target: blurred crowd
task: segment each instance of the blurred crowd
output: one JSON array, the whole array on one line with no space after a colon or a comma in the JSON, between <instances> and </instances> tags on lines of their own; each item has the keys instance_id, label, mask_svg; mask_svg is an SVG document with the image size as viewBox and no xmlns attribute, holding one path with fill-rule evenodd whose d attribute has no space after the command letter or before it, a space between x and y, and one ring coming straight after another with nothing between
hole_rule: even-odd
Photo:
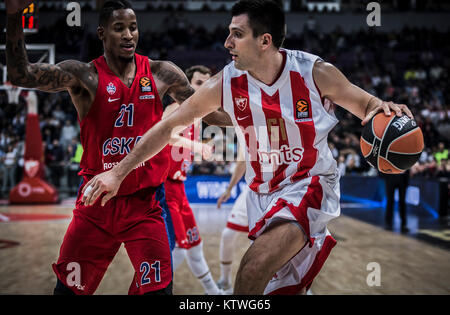
<instances>
[{"instance_id":1,"label":"blurred crowd","mask_svg":"<svg viewBox=\"0 0 450 315\"><path fill-rule=\"evenodd\" d=\"M345 33L338 28L330 33L323 33L311 15L301 33L290 33L283 46L289 49L299 49L316 54L335 65L355 84L384 100L408 105L424 134L425 148L419 162L411 169L411 176L448 177L450 173L448 154L450 131L450 90L449 86L450 52L449 32L440 32L430 29L405 28L398 32L383 33L374 30ZM79 140L79 129L76 111L67 92L49 93L37 92L40 126L45 149L46 174L49 181L56 186L66 188L71 192L75 191L78 183L76 175L82 150ZM218 27L210 31L203 28L186 24L182 18L177 19L172 15L164 32L141 31L138 53L146 55L153 59L170 59L170 52L179 51L202 50L210 54L216 53L223 60L221 65L209 65L216 72L229 61L223 43L229 32L224 28ZM21 179L23 162L26 112L26 104L19 91L9 92L2 90L0 94L0 177L1 191L6 192ZM342 174L361 174L375 177L377 172L366 163L359 150L359 138L362 128L359 119L337 107L336 114L340 122L329 135L330 148ZM95 34L86 34L82 29L68 28L64 21L59 21L48 31L43 30L27 38L27 42L55 42L57 62L69 58L87 61L92 60L102 53L102 46ZM191 174L204 174L227 175L234 170L234 161L196 161L191 168ZM223 155L236 151L236 138L225 137L223 141ZM204 64L203 59L190 60L191 64Z\"/></svg>"}]
</instances>

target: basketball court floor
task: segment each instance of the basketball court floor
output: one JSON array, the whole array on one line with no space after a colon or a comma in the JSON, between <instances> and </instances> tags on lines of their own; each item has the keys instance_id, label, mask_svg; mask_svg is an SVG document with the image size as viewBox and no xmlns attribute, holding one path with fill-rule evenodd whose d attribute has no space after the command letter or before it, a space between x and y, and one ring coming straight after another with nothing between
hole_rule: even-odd
<instances>
[{"instance_id":1,"label":"basketball court floor","mask_svg":"<svg viewBox=\"0 0 450 315\"><path fill-rule=\"evenodd\" d=\"M409 225L411 232L407 235L403 235L396 230L388 231L383 228L383 209L368 209L359 204L343 203L341 216L329 224L329 229L338 242L312 286L313 294L319 295L342 294L450 294L450 236L447 222L437 222L433 225L421 223L422 219L413 213L409 213ZM74 199L70 198L57 205L33 206L8 206L5 201L0 206L0 294L51 294L56 280L50 265L57 260L60 245L72 214ZM220 276L219 255L220 235L231 207L228 203L219 211L214 204L192 204L203 240L205 256L215 280ZM128 288L133 276L132 266L122 245L95 294L127 294ZM191 273L185 261L174 274L174 295L200 295L204 293L200 284ZM251 243L243 232L237 239L233 275L235 275L241 258Z\"/></svg>"}]
</instances>

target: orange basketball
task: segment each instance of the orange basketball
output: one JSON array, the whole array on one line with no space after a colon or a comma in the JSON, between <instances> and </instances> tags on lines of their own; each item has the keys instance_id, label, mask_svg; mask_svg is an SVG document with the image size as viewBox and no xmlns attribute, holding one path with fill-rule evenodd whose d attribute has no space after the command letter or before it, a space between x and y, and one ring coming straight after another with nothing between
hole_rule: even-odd
<instances>
[{"instance_id":1,"label":"orange basketball","mask_svg":"<svg viewBox=\"0 0 450 315\"><path fill-rule=\"evenodd\" d=\"M414 120L405 115L399 117L393 113L389 116L385 116L384 112L379 112L364 126L360 141L361 152L369 164L383 173L394 174L398 174L404 172L417 162L421 154L424 147L424 143L422 131Z\"/></svg>"}]
</instances>

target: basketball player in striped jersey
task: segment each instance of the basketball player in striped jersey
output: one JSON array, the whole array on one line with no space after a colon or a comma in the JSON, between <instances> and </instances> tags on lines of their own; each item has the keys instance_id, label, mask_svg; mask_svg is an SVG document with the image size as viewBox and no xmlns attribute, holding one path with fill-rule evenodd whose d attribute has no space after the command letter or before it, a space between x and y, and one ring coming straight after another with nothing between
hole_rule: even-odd
<instances>
[{"instance_id":1,"label":"basketball player in striped jersey","mask_svg":"<svg viewBox=\"0 0 450 315\"><path fill-rule=\"evenodd\" d=\"M324 106L325 98L347 110L362 120L365 125L376 112L383 111L388 116L392 110L400 117L403 112L412 118L412 114L406 105L383 101L354 85L334 66L309 53L281 48L286 29L284 12L278 4L270 0L241 0L234 4L228 36L224 43L233 60L220 72L209 80L174 113L148 131L130 153L112 170L96 176L88 183L94 189L83 201L88 205L94 203L102 193L107 192L101 199L103 205L116 194L124 177L137 165L158 153L169 141L172 132L191 124L195 118L202 117L221 108L230 116L241 144L246 147L246 181L250 189L246 201L249 223L249 238L254 241L243 257L235 281L234 294L297 294L306 292L321 269L336 242L327 229L327 223L340 215L339 196L339 176L335 162L327 144L327 135L338 122L331 107Z\"/></svg>"},{"instance_id":2,"label":"basketball player in striped jersey","mask_svg":"<svg viewBox=\"0 0 450 315\"><path fill-rule=\"evenodd\" d=\"M98 38L103 41L104 55L88 63L68 59L57 64L29 63L25 47L22 25L22 11L30 2L25 0L6 0L7 16L6 53L8 77L14 85L50 92L68 91L78 114L81 130L81 141L84 151L80 166L83 180L81 188L95 175L112 168L138 143L144 133L162 118L163 110L161 99L167 93L180 104L194 92L183 72L171 62L154 61L135 53L139 35L136 16L130 4L125 0L106 1L99 14ZM137 293L161 295L172 294L172 279L171 256L169 244L169 226L164 222L168 215L161 206L164 193L161 185L167 176L168 171L169 149L165 148L151 159L137 165L126 179L116 198L108 204L108 209L102 208L99 202L86 207L82 202L81 189L79 190L72 220L62 243L58 260L52 267L58 279L54 294L93 294L122 243L125 247L137 275L139 289Z\"/></svg>"}]
</instances>

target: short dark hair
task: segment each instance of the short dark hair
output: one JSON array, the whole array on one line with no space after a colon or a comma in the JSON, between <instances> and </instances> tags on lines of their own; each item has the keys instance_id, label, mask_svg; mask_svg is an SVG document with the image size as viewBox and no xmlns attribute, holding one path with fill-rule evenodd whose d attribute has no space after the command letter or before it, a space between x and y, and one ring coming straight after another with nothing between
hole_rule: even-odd
<instances>
[{"instance_id":1,"label":"short dark hair","mask_svg":"<svg viewBox=\"0 0 450 315\"><path fill-rule=\"evenodd\" d=\"M99 16L99 25L102 26L106 26L109 20L112 15L113 11L123 9L133 9L131 4L126 0L107 0L103 5L100 11Z\"/></svg>"},{"instance_id":2,"label":"short dark hair","mask_svg":"<svg viewBox=\"0 0 450 315\"><path fill-rule=\"evenodd\" d=\"M211 75L212 74L211 70L207 67L202 65L196 65L191 67L190 67L187 69L186 69L185 73L189 81L189 83L192 79L195 72L199 72L202 74L207 74Z\"/></svg>"},{"instance_id":3,"label":"short dark hair","mask_svg":"<svg viewBox=\"0 0 450 315\"><path fill-rule=\"evenodd\" d=\"M273 43L276 48L280 48L284 41L286 35L285 24L285 15L280 3L272 0L241 0L233 5L231 12L232 16L237 16L243 14L247 14L249 19L249 24L253 31L253 36L256 37L265 33L271 34Z\"/></svg>"}]
</instances>

